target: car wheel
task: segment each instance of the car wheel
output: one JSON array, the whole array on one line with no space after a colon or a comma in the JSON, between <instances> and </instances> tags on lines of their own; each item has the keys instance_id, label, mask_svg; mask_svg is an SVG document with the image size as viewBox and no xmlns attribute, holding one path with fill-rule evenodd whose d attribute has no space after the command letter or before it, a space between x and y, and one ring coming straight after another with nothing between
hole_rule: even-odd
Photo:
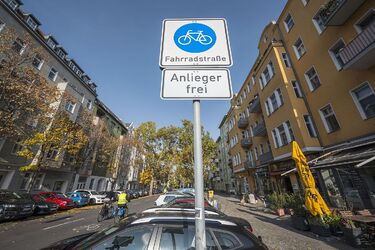
<instances>
[{"instance_id":1,"label":"car wheel","mask_svg":"<svg viewBox=\"0 0 375 250\"><path fill-rule=\"evenodd\" d=\"M90 205L94 205L96 203L95 200L96 199L90 199L89 203Z\"/></svg>"},{"instance_id":2,"label":"car wheel","mask_svg":"<svg viewBox=\"0 0 375 250\"><path fill-rule=\"evenodd\" d=\"M76 202L74 202L74 207L78 207L78 203Z\"/></svg>"}]
</instances>

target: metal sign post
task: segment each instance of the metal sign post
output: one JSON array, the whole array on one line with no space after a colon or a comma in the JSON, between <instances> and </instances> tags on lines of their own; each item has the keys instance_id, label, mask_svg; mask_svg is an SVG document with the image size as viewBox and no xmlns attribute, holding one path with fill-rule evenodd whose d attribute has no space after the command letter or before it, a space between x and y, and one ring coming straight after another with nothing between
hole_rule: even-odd
<instances>
[{"instance_id":1,"label":"metal sign post","mask_svg":"<svg viewBox=\"0 0 375 250\"><path fill-rule=\"evenodd\" d=\"M226 20L221 18L212 18L210 19L167 19L163 21L159 66L163 71L162 75L160 97L164 100L193 100L194 118L193 124L194 132L194 171L195 193L195 249L200 250L206 249L204 193L204 178L202 154L202 143L200 105L200 100L230 100L232 97L232 90L229 70L227 68L232 66L232 59L228 34Z\"/></svg>"},{"instance_id":2,"label":"metal sign post","mask_svg":"<svg viewBox=\"0 0 375 250\"><path fill-rule=\"evenodd\" d=\"M203 181L204 175L203 171L202 150L202 137L201 130L200 107L200 100L193 100L194 118L193 124L194 130L194 169L195 191L195 249L200 250L204 250L206 245L205 224L204 201L204 188Z\"/></svg>"}]
</instances>

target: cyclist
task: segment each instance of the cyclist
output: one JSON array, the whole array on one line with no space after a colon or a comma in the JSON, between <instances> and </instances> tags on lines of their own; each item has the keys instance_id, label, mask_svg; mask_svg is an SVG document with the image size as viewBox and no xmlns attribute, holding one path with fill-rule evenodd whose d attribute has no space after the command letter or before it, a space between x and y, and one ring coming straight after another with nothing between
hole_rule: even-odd
<instances>
[{"instance_id":1,"label":"cyclist","mask_svg":"<svg viewBox=\"0 0 375 250\"><path fill-rule=\"evenodd\" d=\"M128 203L127 199L127 195L125 191L121 192L118 196L118 200L117 202L118 208L127 208L127 203Z\"/></svg>"}]
</instances>

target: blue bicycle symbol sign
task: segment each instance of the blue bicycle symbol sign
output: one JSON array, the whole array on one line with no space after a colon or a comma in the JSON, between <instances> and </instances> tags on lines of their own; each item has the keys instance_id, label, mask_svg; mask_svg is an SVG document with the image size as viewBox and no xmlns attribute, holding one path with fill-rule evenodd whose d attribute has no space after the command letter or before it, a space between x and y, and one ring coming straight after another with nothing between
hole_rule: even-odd
<instances>
[{"instance_id":1,"label":"blue bicycle symbol sign","mask_svg":"<svg viewBox=\"0 0 375 250\"><path fill-rule=\"evenodd\" d=\"M187 52L194 53L198 53L206 51L213 47L216 41L216 35L214 31L208 26L200 23L192 23L181 26L175 33L174 36L174 41L177 46L181 49Z\"/></svg>"}]
</instances>

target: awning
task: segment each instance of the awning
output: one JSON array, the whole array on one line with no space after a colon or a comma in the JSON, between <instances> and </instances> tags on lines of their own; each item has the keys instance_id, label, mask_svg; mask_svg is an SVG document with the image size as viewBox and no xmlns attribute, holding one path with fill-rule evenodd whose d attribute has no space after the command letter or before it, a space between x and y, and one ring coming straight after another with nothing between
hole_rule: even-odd
<instances>
[{"instance_id":1,"label":"awning","mask_svg":"<svg viewBox=\"0 0 375 250\"><path fill-rule=\"evenodd\" d=\"M332 151L325 154L308 162L310 169L318 169L323 168L338 167L346 165L352 165L357 168L364 166L370 162L375 161L375 149L374 144L367 143L364 145L358 145ZM281 174L283 176L296 172L296 167Z\"/></svg>"}]
</instances>

